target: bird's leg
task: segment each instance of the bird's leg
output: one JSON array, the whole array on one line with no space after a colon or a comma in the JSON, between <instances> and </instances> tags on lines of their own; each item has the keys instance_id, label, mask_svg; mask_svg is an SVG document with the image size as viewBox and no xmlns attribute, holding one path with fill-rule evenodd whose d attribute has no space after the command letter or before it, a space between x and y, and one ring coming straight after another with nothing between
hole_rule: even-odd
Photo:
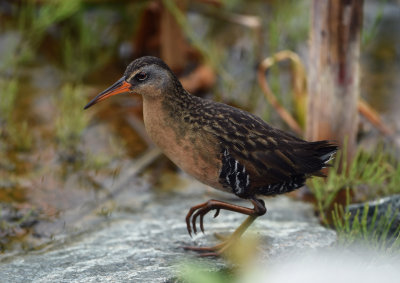
<instances>
[{"instance_id":1,"label":"bird's leg","mask_svg":"<svg viewBox=\"0 0 400 283\"><path fill-rule=\"evenodd\" d=\"M218 216L221 209L237 212L242 214L256 216L260 216L266 213L265 203L259 199L253 198L249 199L253 204L255 208L249 208L228 203L222 201L214 200L210 200L206 202L192 207L189 211L186 217L187 230L190 236L192 235L192 225L193 227L193 231L196 235L197 232L196 223L198 217L200 216L200 229L204 234L203 218L208 212L212 210L216 210L214 218Z\"/></svg>"},{"instance_id":2,"label":"bird's leg","mask_svg":"<svg viewBox=\"0 0 400 283\"><path fill-rule=\"evenodd\" d=\"M219 256L220 255L239 239L241 236L254 221L258 216L253 215L249 215L246 219L232 234L230 237L221 243L217 245L210 247L198 247L194 246L184 247L184 249L199 252L201 257L215 256Z\"/></svg>"},{"instance_id":3,"label":"bird's leg","mask_svg":"<svg viewBox=\"0 0 400 283\"><path fill-rule=\"evenodd\" d=\"M229 237L219 233L214 233L214 237L219 240L222 241L224 241L228 239Z\"/></svg>"},{"instance_id":4,"label":"bird's leg","mask_svg":"<svg viewBox=\"0 0 400 283\"><path fill-rule=\"evenodd\" d=\"M187 229L191 236L191 226L193 226L193 232L196 233L196 220L200 215L200 228L204 234L203 217L211 210L216 210L214 217L218 216L220 209L223 209L238 212L249 216L246 219L232 234L228 239L217 245L212 247L185 247L186 250L190 250L202 252L201 256L218 256L228 248L241 237L241 236L254 221L257 217L266 213L264 201L254 198L249 200L254 204L254 209L235 205L216 200L210 200L202 204L192 207L189 211L186 217Z\"/></svg>"}]
</instances>

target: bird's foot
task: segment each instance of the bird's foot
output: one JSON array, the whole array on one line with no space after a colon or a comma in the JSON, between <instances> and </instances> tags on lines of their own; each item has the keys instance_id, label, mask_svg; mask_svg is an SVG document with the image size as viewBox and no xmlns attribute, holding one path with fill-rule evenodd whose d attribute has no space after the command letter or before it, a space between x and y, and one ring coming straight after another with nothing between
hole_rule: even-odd
<instances>
[{"instance_id":1,"label":"bird's foot","mask_svg":"<svg viewBox=\"0 0 400 283\"><path fill-rule=\"evenodd\" d=\"M191 207L186 217L187 230L190 236L192 236L192 228L193 226L193 231L195 235L197 232L196 222L198 217L200 217L199 224L200 222L200 228L203 233L204 233L204 229L203 220L204 216L210 211L214 209L216 210L216 214L215 212L214 217L215 218L219 215L220 207L218 206L219 202L220 201L212 200L207 201L207 202Z\"/></svg>"},{"instance_id":2,"label":"bird's foot","mask_svg":"<svg viewBox=\"0 0 400 283\"><path fill-rule=\"evenodd\" d=\"M198 252L200 257L218 257L220 256L232 245L233 241L230 237L229 239L217 245L210 247L206 247L190 246L182 247L186 250L195 251L193 252Z\"/></svg>"},{"instance_id":3,"label":"bird's foot","mask_svg":"<svg viewBox=\"0 0 400 283\"><path fill-rule=\"evenodd\" d=\"M259 216L265 214L266 210L264 202L261 200L254 199L250 199L254 206L254 208L249 208L228 203L212 199L204 203L191 207L186 217L187 230L190 236L192 236L192 230L196 235L197 231L196 222L199 217L200 230L204 233L204 229L203 220L205 215L212 210L215 210L214 219L218 216L221 209L227 210L231 211L236 212L250 216Z\"/></svg>"},{"instance_id":4,"label":"bird's foot","mask_svg":"<svg viewBox=\"0 0 400 283\"><path fill-rule=\"evenodd\" d=\"M263 200L252 199L250 200L254 205L254 209L235 205L216 200L211 200L193 207L189 211L186 217L187 230L190 236L192 236L192 227L194 233L197 234L196 222L198 217L200 217L200 229L204 234L203 218L210 210L216 210L214 218L218 216L221 209L232 211L248 215L245 221L233 232L231 236L222 242L222 243L212 247L197 247L193 246L189 247L184 247L185 250L192 250L200 253L199 256L204 257L218 257L236 242L258 216L265 214L266 210Z\"/></svg>"}]
</instances>

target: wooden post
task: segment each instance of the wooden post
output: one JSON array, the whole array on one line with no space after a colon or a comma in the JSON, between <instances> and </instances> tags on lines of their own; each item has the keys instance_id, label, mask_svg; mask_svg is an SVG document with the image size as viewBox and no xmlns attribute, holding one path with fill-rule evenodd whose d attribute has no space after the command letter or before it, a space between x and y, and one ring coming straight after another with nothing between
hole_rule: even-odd
<instances>
[{"instance_id":1,"label":"wooden post","mask_svg":"<svg viewBox=\"0 0 400 283\"><path fill-rule=\"evenodd\" d=\"M183 33L182 27L180 27L174 16L169 10L164 7L162 11L161 18L160 26L161 46L161 58L168 64L170 68L176 72L182 71L186 64L187 43ZM187 4L187 0L174 0L175 4L177 8L184 12L186 11Z\"/></svg>"},{"instance_id":2,"label":"wooden post","mask_svg":"<svg viewBox=\"0 0 400 283\"><path fill-rule=\"evenodd\" d=\"M152 55L161 57L175 73L181 72L185 67L187 63L188 52L190 47L186 39L182 28L177 21L174 14L166 7L165 3L170 3L170 7L179 11L184 14L186 13L187 5L188 0L167 0L163 1L149 1L145 10L144 10L138 30L134 40L135 51L134 56L137 57L148 55Z\"/></svg>"},{"instance_id":3,"label":"wooden post","mask_svg":"<svg viewBox=\"0 0 400 283\"><path fill-rule=\"evenodd\" d=\"M347 155L349 161L355 152L358 121L357 101L359 96L359 79L360 75L359 66L360 46L363 12L363 0L312 0L312 15L310 37L310 58L308 83L309 95L306 129L306 139L311 140L329 139L337 141L341 147L347 139Z\"/></svg>"}]
</instances>

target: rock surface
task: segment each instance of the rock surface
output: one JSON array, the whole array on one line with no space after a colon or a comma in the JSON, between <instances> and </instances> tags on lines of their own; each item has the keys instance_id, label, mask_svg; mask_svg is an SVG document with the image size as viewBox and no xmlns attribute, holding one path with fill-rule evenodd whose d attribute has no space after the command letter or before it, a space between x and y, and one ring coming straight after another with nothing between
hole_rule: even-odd
<instances>
[{"instance_id":1,"label":"rock surface","mask_svg":"<svg viewBox=\"0 0 400 283\"><path fill-rule=\"evenodd\" d=\"M205 235L199 234L192 239L187 234L184 218L189 207L209 199L204 193L204 187L195 182L190 190L181 193L155 194L149 192L142 195L142 210L128 213L123 210L116 212L102 223L78 236L71 237L55 245L51 249L33 252L3 259L0 265L1 282L112 282L167 282L176 277L177 264L193 259L195 255L182 249L186 245L212 245L218 242L212 234L216 232L221 233L232 232L245 218L239 214L222 211L218 217L213 219L211 214L205 217ZM258 236L260 244L258 249L261 260L269 261L280 258L290 257L299 253L332 245L336 239L336 232L320 227L310 205L292 200L286 197L266 198L267 214L256 221L250 230ZM223 268L227 264L221 259L209 259L215 261L216 268ZM212 198L227 199L225 195Z\"/></svg>"},{"instance_id":2,"label":"rock surface","mask_svg":"<svg viewBox=\"0 0 400 283\"><path fill-rule=\"evenodd\" d=\"M387 237L397 237L398 229L400 225L400 195L393 195L391 196L382 198L372 201L364 203L352 204L347 207L348 211L351 212L351 220L353 221L358 214L358 221L361 223L363 214L367 213L366 218L367 222L367 226L374 225L375 229L377 229L378 234L384 233L383 230L387 227L378 227L378 223L383 220L386 222L391 222L390 227L387 232Z\"/></svg>"}]
</instances>

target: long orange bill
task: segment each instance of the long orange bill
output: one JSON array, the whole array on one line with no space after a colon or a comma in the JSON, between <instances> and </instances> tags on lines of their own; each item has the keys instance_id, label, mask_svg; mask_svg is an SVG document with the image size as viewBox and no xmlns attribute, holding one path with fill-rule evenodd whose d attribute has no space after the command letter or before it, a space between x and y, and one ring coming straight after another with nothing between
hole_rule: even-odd
<instances>
[{"instance_id":1,"label":"long orange bill","mask_svg":"<svg viewBox=\"0 0 400 283\"><path fill-rule=\"evenodd\" d=\"M118 94L129 92L131 85L125 81L125 77L123 77L120 79L111 86L99 94L87 104L84 108L85 109L86 109L99 102L111 96Z\"/></svg>"}]
</instances>

